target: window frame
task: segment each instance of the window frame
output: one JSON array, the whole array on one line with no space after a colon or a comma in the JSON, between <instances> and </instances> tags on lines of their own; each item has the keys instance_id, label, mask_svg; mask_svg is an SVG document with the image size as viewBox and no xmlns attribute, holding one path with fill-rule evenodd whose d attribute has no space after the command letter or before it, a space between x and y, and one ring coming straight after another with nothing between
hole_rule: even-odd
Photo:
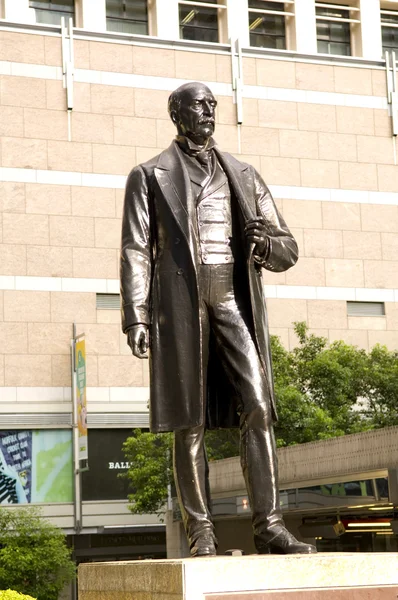
<instances>
[{"instance_id":1,"label":"window frame","mask_svg":"<svg viewBox=\"0 0 398 600\"><path fill-rule=\"evenodd\" d=\"M250 43L250 48L264 48L272 50L291 50L292 42L291 44L292 36L292 21L295 16L294 7L295 9L295 0L263 0L264 3L269 2L283 4L283 10L275 10L268 8L260 9L262 8L248 7L249 22L251 14L258 15L273 15L283 17L284 23L284 36L285 48L281 49L277 49L267 46L252 46ZM250 42L250 36L252 32L250 28L250 22L249 25L249 44ZM286 10L287 6L292 8L294 10Z\"/></svg>"},{"instance_id":2,"label":"window frame","mask_svg":"<svg viewBox=\"0 0 398 600\"><path fill-rule=\"evenodd\" d=\"M54 25L54 23L50 23L39 21L37 19L37 11L57 14L60 15L60 23L63 16L67 22L71 17L73 22L73 26L76 27L77 25L78 8L78 4L77 0L72 0L73 4L73 10L70 11L60 10L56 8L46 8L35 5L41 3L40 0L29 0L29 8L35 11L35 22L40 24L49 25ZM52 5L52 0L43 0L43 3Z\"/></svg>"},{"instance_id":3,"label":"window frame","mask_svg":"<svg viewBox=\"0 0 398 600\"><path fill-rule=\"evenodd\" d=\"M222 4L222 0L218 0L202 2L194 0L177 0L178 12L178 19L179 39L187 41L191 41L187 38L183 38L181 35L180 7L181 6L194 6L212 8L217 10L217 22L218 42L209 42L205 41L201 43L224 43L228 42L227 21L227 4Z\"/></svg>"},{"instance_id":4,"label":"window frame","mask_svg":"<svg viewBox=\"0 0 398 600\"><path fill-rule=\"evenodd\" d=\"M105 0L105 20L106 30L108 33L130 35L138 35L147 36L154 35L153 30L153 22L152 13L153 13L151 0L146 0L146 12L147 18L146 22L147 28L147 33L136 33L119 31L108 29L107 24L109 19L116 21L127 23L134 23L133 19L130 19L122 17L118 18L114 17L108 17L107 12L107 3Z\"/></svg>"},{"instance_id":5,"label":"window frame","mask_svg":"<svg viewBox=\"0 0 398 600\"><path fill-rule=\"evenodd\" d=\"M351 0L350 4L343 4L340 2L332 0L327 1L315 0L315 15L316 23L317 45L319 40L318 35L318 30L317 28L318 22L343 23L347 23L349 26L350 42L349 46L350 54L337 54L327 53L325 55L336 56L356 56L362 53L357 51L359 50L354 27L360 27L361 19L353 17L352 13L360 15L360 8L352 4L355 0ZM326 16L316 14L317 8L322 8L346 11L349 16L347 17L331 16ZM318 54L325 54L323 53L318 52ZM330 40L330 44L334 40Z\"/></svg>"},{"instance_id":6,"label":"window frame","mask_svg":"<svg viewBox=\"0 0 398 600\"><path fill-rule=\"evenodd\" d=\"M381 34L382 38L382 56L384 57L386 52L395 52L396 55L398 55L398 39L397 41L397 45L395 48L391 47L385 47L383 40L383 30L387 29L393 30L398 29L398 1L395 6L395 7L391 8L387 8L381 4L380 9ZM383 14L385 15L389 14L393 15L397 17L397 22L395 23L387 22L383 21ZM397 33L397 39L398 37L398 31Z\"/></svg>"},{"instance_id":7,"label":"window frame","mask_svg":"<svg viewBox=\"0 0 398 600\"><path fill-rule=\"evenodd\" d=\"M347 313L347 317L372 318L385 318L386 316L385 301L346 301Z\"/></svg>"}]
</instances>

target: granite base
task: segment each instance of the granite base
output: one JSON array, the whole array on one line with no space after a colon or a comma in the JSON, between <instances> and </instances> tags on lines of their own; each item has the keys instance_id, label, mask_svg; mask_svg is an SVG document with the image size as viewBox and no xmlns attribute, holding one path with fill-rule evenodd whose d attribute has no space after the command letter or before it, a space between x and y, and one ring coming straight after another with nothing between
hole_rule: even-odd
<instances>
[{"instance_id":1,"label":"granite base","mask_svg":"<svg viewBox=\"0 0 398 600\"><path fill-rule=\"evenodd\" d=\"M171 560L155 560L81 564L79 568L79 600L396 600L398 596L398 553L326 553L312 555L220 557Z\"/></svg>"}]
</instances>

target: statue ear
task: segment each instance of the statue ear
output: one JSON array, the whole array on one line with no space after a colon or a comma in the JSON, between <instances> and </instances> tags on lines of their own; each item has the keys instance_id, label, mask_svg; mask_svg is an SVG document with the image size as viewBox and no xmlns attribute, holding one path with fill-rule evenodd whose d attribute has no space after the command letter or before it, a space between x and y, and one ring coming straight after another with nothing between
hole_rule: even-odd
<instances>
[{"instance_id":1,"label":"statue ear","mask_svg":"<svg viewBox=\"0 0 398 600\"><path fill-rule=\"evenodd\" d=\"M177 112L174 109L172 112L171 110L170 117L171 119L174 124L175 125L177 126L179 121L178 118Z\"/></svg>"}]
</instances>

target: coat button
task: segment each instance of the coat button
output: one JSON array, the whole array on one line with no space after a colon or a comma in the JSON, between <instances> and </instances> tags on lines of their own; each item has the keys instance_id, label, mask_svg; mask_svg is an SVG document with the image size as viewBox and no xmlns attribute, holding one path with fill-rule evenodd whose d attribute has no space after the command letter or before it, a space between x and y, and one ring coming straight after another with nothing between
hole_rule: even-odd
<instances>
[{"instance_id":1,"label":"coat button","mask_svg":"<svg viewBox=\"0 0 398 600\"><path fill-rule=\"evenodd\" d=\"M175 240L175 244L179 244L180 242L180 238L176 238Z\"/></svg>"},{"instance_id":2,"label":"coat button","mask_svg":"<svg viewBox=\"0 0 398 600\"><path fill-rule=\"evenodd\" d=\"M182 275L184 271L182 270L184 269L178 269L177 271L177 275Z\"/></svg>"}]
</instances>

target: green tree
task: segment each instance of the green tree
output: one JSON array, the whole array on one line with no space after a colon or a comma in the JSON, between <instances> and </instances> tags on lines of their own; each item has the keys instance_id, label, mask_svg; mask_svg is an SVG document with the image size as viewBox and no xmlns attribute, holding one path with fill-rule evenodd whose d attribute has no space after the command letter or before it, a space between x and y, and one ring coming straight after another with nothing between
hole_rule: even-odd
<instances>
[{"instance_id":1,"label":"green tree","mask_svg":"<svg viewBox=\"0 0 398 600\"><path fill-rule=\"evenodd\" d=\"M21 593L30 595L39 600L57 600L59 594L66 584L73 580L75 573L75 565L71 558L71 550L67 547L65 536L61 530L42 518L39 510L32 507L21 508L1 507L0 512L0 588L6 589L11 588Z\"/></svg>"},{"instance_id":2,"label":"green tree","mask_svg":"<svg viewBox=\"0 0 398 600\"><path fill-rule=\"evenodd\" d=\"M329 344L326 338L309 333L306 323L295 323L295 332L298 342L293 350L286 350L277 336L271 336L275 391L279 419L275 426L275 436L279 447L325 439L376 428L398 424L398 352L389 350L384 346L376 346L369 352L339 341ZM172 434L153 435L136 430L124 445L125 455L131 466L127 474L133 492L129 497L131 511L135 513L162 512L167 496L168 486L172 484ZM209 459L214 460L239 455L239 433L237 429L210 431L206 432L206 442Z\"/></svg>"},{"instance_id":3,"label":"green tree","mask_svg":"<svg viewBox=\"0 0 398 600\"><path fill-rule=\"evenodd\" d=\"M164 511L164 505L167 498L168 488L172 481L172 466L171 462L173 438L172 433L156 434L149 433L136 429L123 445L125 455L130 464L128 471L119 476L128 478L132 491L128 498L131 503L128 508L135 514L142 514L155 512L161 515Z\"/></svg>"},{"instance_id":4,"label":"green tree","mask_svg":"<svg viewBox=\"0 0 398 600\"><path fill-rule=\"evenodd\" d=\"M376 345L371 351L368 356L368 361L366 373L364 374L366 385L366 391L365 398L362 409L375 428L396 425L398 424L398 351L391 352L384 346Z\"/></svg>"},{"instance_id":5,"label":"green tree","mask_svg":"<svg viewBox=\"0 0 398 600\"><path fill-rule=\"evenodd\" d=\"M366 351L340 341L328 345L326 338L310 334L306 323L296 323L294 328L299 343L291 352L284 348L278 338L274 336L271 341L275 379L275 388L279 417L275 430L278 446L282 446L313 441L366 430L373 426L368 414L361 407L360 400L366 397L368 392L366 379L369 357Z\"/></svg>"}]
</instances>

